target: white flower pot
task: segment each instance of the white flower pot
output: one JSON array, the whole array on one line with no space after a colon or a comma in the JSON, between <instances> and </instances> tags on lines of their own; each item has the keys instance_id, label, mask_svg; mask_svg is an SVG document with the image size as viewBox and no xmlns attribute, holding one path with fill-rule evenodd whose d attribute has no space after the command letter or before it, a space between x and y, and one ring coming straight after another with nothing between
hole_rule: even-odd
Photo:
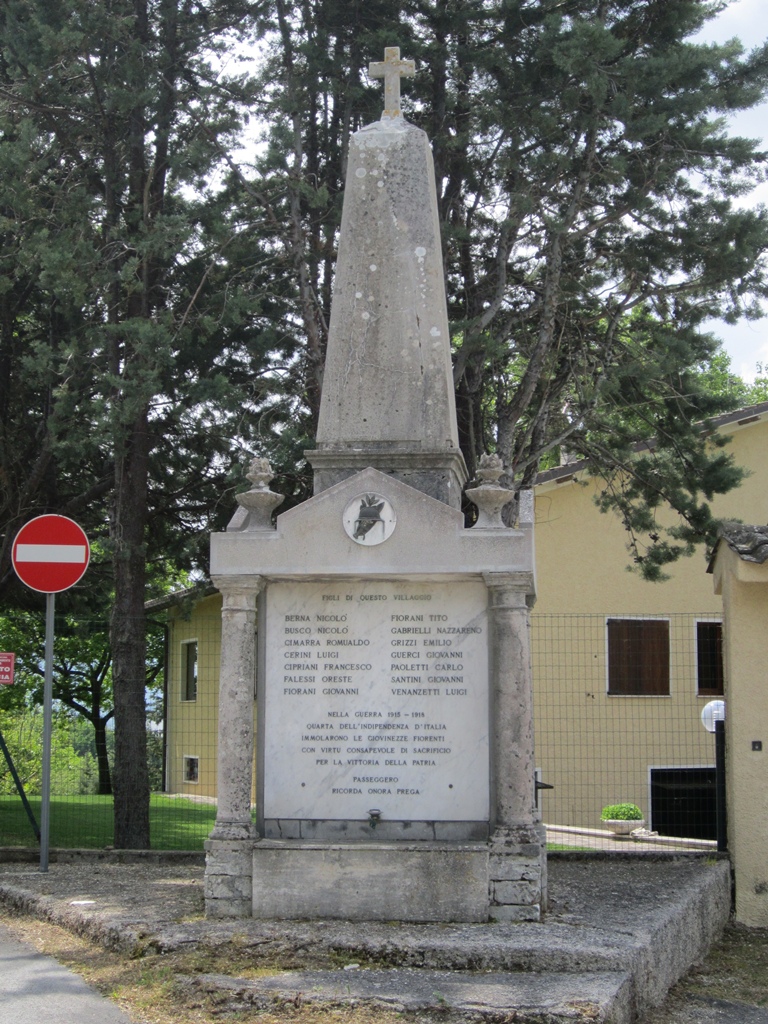
<instances>
[{"instance_id":1,"label":"white flower pot","mask_svg":"<svg viewBox=\"0 0 768 1024\"><path fill-rule=\"evenodd\" d=\"M633 831L644 826L645 820L632 819L630 820L604 820L601 822L602 826L617 835L628 835Z\"/></svg>"}]
</instances>

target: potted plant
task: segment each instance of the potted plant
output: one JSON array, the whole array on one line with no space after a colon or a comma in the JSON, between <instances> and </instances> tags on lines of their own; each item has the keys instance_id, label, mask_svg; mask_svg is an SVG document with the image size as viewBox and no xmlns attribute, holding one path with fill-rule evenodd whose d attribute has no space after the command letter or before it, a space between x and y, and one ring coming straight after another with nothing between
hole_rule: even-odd
<instances>
[{"instance_id":1,"label":"potted plant","mask_svg":"<svg viewBox=\"0 0 768 1024\"><path fill-rule=\"evenodd\" d=\"M621 803L604 806L601 813L601 823L616 835L628 835L634 830L644 825L643 813L638 806L632 803Z\"/></svg>"}]
</instances>

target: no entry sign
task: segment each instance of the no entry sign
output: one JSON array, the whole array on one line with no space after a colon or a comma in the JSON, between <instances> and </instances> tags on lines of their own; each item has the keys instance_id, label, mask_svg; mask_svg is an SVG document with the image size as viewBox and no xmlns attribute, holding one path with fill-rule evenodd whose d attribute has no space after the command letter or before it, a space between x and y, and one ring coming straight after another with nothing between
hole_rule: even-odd
<instances>
[{"instance_id":1,"label":"no entry sign","mask_svg":"<svg viewBox=\"0 0 768 1024\"><path fill-rule=\"evenodd\" d=\"M43 515L32 520L21 529L14 540L12 558L14 570L23 583L35 591L50 594L58 593L68 589L78 582L85 572L88 565L90 550L87 538L81 527L71 519L58 515Z\"/></svg>"}]
</instances>

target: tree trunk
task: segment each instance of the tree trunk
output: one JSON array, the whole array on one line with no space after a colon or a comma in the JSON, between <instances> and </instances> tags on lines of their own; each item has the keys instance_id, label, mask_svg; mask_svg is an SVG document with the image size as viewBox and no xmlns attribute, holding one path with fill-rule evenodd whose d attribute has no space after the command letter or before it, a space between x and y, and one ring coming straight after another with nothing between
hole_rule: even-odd
<instances>
[{"instance_id":1,"label":"tree trunk","mask_svg":"<svg viewBox=\"0 0 768 1024\"><path fill-rule=\"evenodd\" d=\"M97 791L98 795L112 795L112 784L107 745L107 719L97 714L92 721L94 730L95 746L98 775L98 786Z\"/></svg>"},{"instance_id":2,"label":"tree trunk","mask_svg":"<svg viewBox=\"0 0 768 1024\"><path fill-rule=\"evenodd\" d=\"M145 614L144 610L145 566L144 536L147 511L148 439L146 410L133 426L124 443L123 451L116 461L116 493L113 517L113 534L115 577L115 598L111 621L111 637L115 717L114 816L116 848L145 849L150 845L149 822L149 784L146 754L146 709L145 705L146 655Z\"/></svg>"}]
</instances>

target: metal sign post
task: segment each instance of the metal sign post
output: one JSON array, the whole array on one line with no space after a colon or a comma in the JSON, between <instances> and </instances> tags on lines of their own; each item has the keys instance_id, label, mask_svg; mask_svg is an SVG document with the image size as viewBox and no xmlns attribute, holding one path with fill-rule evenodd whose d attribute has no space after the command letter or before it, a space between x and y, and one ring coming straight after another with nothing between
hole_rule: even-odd
<instances>
[{"instance_id":1,"label":"metal sign post","mask_svg":"<svg viewBox=\"0 0 768 1024\"><path fill-rule=\"evenodd\" d=\"M32 589L46 594L46 612L43 741L40 837L40 872L47 872L49 863L51 748L55 594L73 586L85 573L90 555L90 548L86 535L79 525L66 517L55 515L44 515L31 520L18 533L12 546L12 559L14 570L23 583Z\"/></svg>"},{"instance_id":2,"label":"metal sign post","mask_svg":"<svg viewBox=\"0 0 768 1024\"><path fill-rule=\"evenodd\" d=\"M43 744L41 802L40 839L40 872L47 872L49 860L50 816L51 746L52 742L52 695L55 593L47 593L46 598L45 665L44 688Z\"/></svg>"}]
</instances>

